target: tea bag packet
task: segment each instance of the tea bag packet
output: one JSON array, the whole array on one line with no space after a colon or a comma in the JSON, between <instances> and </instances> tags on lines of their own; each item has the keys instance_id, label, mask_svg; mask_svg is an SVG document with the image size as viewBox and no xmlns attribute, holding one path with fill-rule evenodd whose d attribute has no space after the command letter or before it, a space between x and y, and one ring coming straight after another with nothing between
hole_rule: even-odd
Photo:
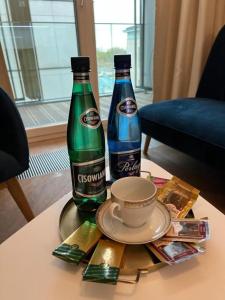
<instances>
[{"instance_id":1,"label":"tea bag packet","mask_svg":"<svg viewBox=\"0 0 225 300\"><path fill-rule=\"evenodd\" d=\"M176 220L172 220L172 223L170 228L166 235L162 238L163 240L172 241L179 241L188 242L199 243L209 239L210 237L208 220L200 219L202 220L192 219L178 219Z\"/></svg>"},{"instance_id":2,"label":"tea bag packet","mask_svg":"<svg viewBox=\"0 0 225 300\"><path fill-rule=\"evenodd\" d=\"M120 268L121 263L123 255L125 249L125 245L115 242L111 240L105 240L101 239L98 244L92 256L88 265L83 273L83 280L97 282L105 283L116 284L118 279Z\"/></svg>"},{"instance_id":3,"label":"tea bag packet","mask_svg":"<svg viewBox=\"0 0 225 300\"><path fill-rule=\"evenodd\" d=\"M165 241L161 239L146 245L159 259L161 261L166 263L170 265L182 262L195 256L202 252L205 252L203 248L199 246L194 244L176 241L177 242L169 241Z\"/></svg>"},{"instance_id":4,"label":"tea bag packet","mask_svg":"<svg viewBox=\"0 0 225 300\"><path fill-rule=\"evenodd\" d=\"M57 257L66 261L78 264L87 254L93 247L98 241L102 235L102 233L98 230L97 225L88 221L86 221L75 231L60 245L54 250L52 254Z\"/></svg>"},{"instance_id":5,"label":"tea bag packet","mask_svg":"<svg viewBox=\"0 0 225 300\"><path fill-rule=\"evenodd\" d=\"M158 200L166 204L170 211L173 218L184 218L192 207L197 199L198 196L200 191L183 181L176 177L173 177L171 180L166 183L164 187L160 192L158 196Z\"/></svg>"}]
</instances>

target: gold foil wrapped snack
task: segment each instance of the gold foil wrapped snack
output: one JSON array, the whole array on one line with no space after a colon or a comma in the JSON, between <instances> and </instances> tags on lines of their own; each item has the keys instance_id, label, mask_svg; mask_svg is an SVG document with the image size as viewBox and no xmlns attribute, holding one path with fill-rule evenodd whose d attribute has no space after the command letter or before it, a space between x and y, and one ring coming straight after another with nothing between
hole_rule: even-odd
<instances>
[{"instance_id":1,"label":"gold foil wrapped snack","mask_svg":"<svg viewBox=\"0 0 225 300\"><path fill-rule=\"evenodd\" d=\"M125 247L126 245L115 242L111 240L100 240L92 256L88 265L83 273L83 280L97 282L105 283L116 284L118 279L120 268L121 263Z\"/></svg>"},{"instance_id":2,"label":"gold foil wrapped snack","mask_svg":"<svg viewBox=\"0 0 225 300\"><path fill-rule=\"evenodd\" d=\"M57 257L66 261L78 264L88 253L98 241L100 238L102 234L98 229L96 224L92 223L88 221L86 221L75 231L60 245L54 250L52 254Z\"/></svg>"},{"instance_id":3,"label":"gold foil wrapped snack","mask_svg":"<svg viewBox=\"0 0 225 300\"><path fill-rule=\"evenodd\" d=\"M184 218L188 213L193 206L198 197L200 191L183 181L176 177L174 177L169 181L168 181L160 192L158 196L158 200L166 204L170 211L173 218Z\"/></svg>"}]
</instances>

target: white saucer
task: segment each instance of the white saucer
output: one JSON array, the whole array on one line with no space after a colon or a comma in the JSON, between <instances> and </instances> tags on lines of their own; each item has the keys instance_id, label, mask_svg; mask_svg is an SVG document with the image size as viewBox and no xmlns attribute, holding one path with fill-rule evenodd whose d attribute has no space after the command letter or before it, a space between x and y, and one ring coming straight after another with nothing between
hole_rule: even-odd
<instances>
[{"instance_id":1,"label":"white saucer","mask_svg":"<svg viewBox=\"0 0 225 300\"><path fill-rule=\"evenodd\" d=\"M158 201L150 218L144 225L138 228L131 228L123 224L119 221L111 217L108 209L112 201L109 199L100 206L97 212L96 216L96 220L99 230L105 235L111 239L118 242L128 244L145 244L153 241L158 239L167 233L170 227L171 223L171 217L170 213L168 209L165 205Z\"/></svg>"}]
</instances>

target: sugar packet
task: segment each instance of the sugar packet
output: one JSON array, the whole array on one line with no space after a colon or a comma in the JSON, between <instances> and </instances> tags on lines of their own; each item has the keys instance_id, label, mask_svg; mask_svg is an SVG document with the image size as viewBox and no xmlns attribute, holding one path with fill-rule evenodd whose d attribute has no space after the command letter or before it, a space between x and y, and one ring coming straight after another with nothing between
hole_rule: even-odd
<instances>
[{"instance_id":1,"label":"sugar packet","mask_svg":"<svg viewBox=\"0 0 225 300\"><path fill-rule=\"evenodd\" d=\"M200 253L204 252L204 249L198 245L194 244L176 241L177 242L169 241L165 241L160 239L156 241L149 244L146 244L146 247L152 251L158 258L159 260L168 264L171 265L179 263L191 258L194 256L198 255Z\"/></svg>"},{"instance_id":2,"label":"sugar packet","mask_svg":"<svg viewBox=\"0 0 225 300\"><path fill-rule=\"evenodd\" d=\"M88 281L98 282L105 283L116 284L118 279L120 268L121 263L125 247L125 244L118 243L114 241L110 240L105 240L101 239L98 243L96 248L88 264L83 273L83 280Z\"/></svg>"},{"instance_id":3,"label":"sugar packet","mask_svg":"<svg viewBox=\"0 0 225 300\"><path fill-rule=\"evenodd\" d=\"M166 204L170 211L173 218L184 218L188 213L196 201L200 191L193 187L187 183L174 176L170 181L168 181L159 193L158 198L158 200Z\"/></svg>"},{"instance_id":4,"label":"sugar packet","mask_svg":"<svg viewBox=\"0 0 225 300\"><path fill-rule=\"evenodd\" d=\"M53 255L68 262L70 262L78 264L88 253L98 241L102 235L102 234L97 227L97 225L88 221L86 221L75 231L61 244L52 252Z\"/></svg>"},{"instance_id":5,"label":"sugar packet","mask_svg":"<svg viewBox=\"0 0 225 300\"><path fill-rule=\"evenodd\" d=\"M209 239L210 237L208 220L204 219L196 220L198 219L173 219L169 230L166 234L162 239L164 240L171 241L179 241L188 242L199 243Z\"/></svg>"}]
</instances>

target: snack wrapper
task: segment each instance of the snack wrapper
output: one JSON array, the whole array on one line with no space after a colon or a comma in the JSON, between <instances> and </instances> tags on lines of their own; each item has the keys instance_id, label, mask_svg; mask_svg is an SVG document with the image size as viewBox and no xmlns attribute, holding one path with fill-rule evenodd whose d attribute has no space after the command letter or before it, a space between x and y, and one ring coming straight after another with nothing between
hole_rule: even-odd
<instances>
[{"instance_id":1,"label":"snack wrapper","mask_svg":"<svg viewBox=\"0 0 225 300\"><path fill-rule=\"evenodd\" d=\"M83 273L83 280L97 282L105 283L116 284L118 279L120 268L121 263L123 255L125 249L125 245L115 242L111 240L103 240L101 239L98 244L90 260L88 265Z\"/></svg>"},{"instance_id":2,"label":"snack wrapper","mask_svg":"<svg viewBox=\"0 0 225 300\"><path fill-rule=\"evenodd\" d=\"M198 197L200 191L183 181L176 177L173 177L172 179L165 184L164 188L160 191L158 196L158 200L166 204L170 211L173 218L184 218L188 213L196 201Z\"/></svg>"},{"instance_id":3,"label":"snack wrapper","mask_svg":"<svg viewBox=\"0 0 225 300\"><path fill-rule=\"evenodd\" d=\"M158 189L162 189L169 180L170 179L167 179L159 177L151 176L151 178L150 178L153 183L155 184Z\"/></svg>"},{"instance_id":4,"label":"snack wrapper","mask_svg":"<svg viewBox=\"0 0 225 300\"><path fill-rule=\"evenodd\" d=\"M57 257L66 261L78 264L88 253L98 241L102 235L102 234L97 227L97 225L88 221L86 221L75 231L60 245L54 250L52 254Z\"/></svg>"},{"instance_id":5,"label":"snack wrapper","mask_svg":"<svg viewBox=\"0 0 225 300\"><path fill-rule=\"evenodd\" d=\"M161 239L147 245L145 246L149 249L157 256L159 260L166 263L170 265L176 264L182 262L195 256L202 252L205 252L203 248L197 245L189 243L181 242L174 242L162 240Z\"/></svg>"},{"instance_id":6,"label":"snack wrapper","mask_svg":"<svg viewBox=\"0 0 225 300\"><path fill-rule=\"evenodd\" d=\"M171 241L179 241L188 242L199 243L209 239L210 237L208 220L200 219L202 220L192 219L179 219L175 220L172 220L172 223L170 229L162 239L164 240Z\"/></svg>"}]
</instances>

